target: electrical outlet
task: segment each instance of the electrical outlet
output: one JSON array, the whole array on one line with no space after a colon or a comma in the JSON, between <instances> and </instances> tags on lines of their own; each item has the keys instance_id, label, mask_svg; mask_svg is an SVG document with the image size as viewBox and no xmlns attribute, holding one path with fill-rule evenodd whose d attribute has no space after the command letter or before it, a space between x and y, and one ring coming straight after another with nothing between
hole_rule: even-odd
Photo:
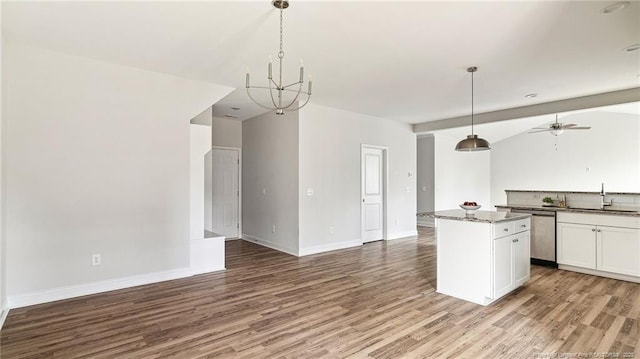
<instances>
[{"instance_id":1,"label":"electrical outlet","mask_svg":"<svg viewBox=\"0 0 640 359\"><path fill-rule=\"evenodd\" d=\"M96 266L101 265L101 254L93 254L92 257L92 266Z\"/></svg>"},{"instance_id":2,"label":"electrical outlet","mask_svg":"<svg viewBox=\"0 0 640 359\"><path fill-rule=\"evenodd\" d=\"M330 226L329 228L329 232L330 234L334 234L335 233L335 229L334 226Z\"/></svg>"},{"instance_id":3,"label":"electrical outlet","mask_svg":"<svg viewBox=\"0 0 640 359\"><path fill-rule=\"evenodd\" d=\"M276 233L276 225L272 225L272 233Z\"/></svg>"},{"instance_id":4,"label":"electrical outlet","mask_svg":"<svg viewBox=\"0 0 640 359\"><path fill-rule=\"evenodd\" d=\"M395 219L395 226L398 226L399 224L399 219Z\"/></svg>"},{"instance_id":5,"label":"electrical outlet","mask_svg":"<svg viewBox=\"0 0 640 359\"><path fill-rule=\"evenodd\" d=\"M267 193L267 191L265 187L262 187L261 189L261 193L264 197Z\"/></svg>"}]
</instances>

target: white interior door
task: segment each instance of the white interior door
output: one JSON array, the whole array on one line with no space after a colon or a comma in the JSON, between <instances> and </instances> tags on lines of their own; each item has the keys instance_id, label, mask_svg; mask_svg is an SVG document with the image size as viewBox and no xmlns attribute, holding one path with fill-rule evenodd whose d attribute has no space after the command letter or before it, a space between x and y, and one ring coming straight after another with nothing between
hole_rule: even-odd
<instances>
[{"instance_id":1,"label":"white interior door","mask_svg":"<svg viewBox=\"0 0 640 359\"><path fill-rule=\"evenodd\" d=\"M230 149L219 149L213 148L212 153L213 190L212 197L213 206L212 221L212 232L223 235L227 238L239 238L239 151Z\"/></svg>"},{"instance_id":2,"label":"white interior door","mask_svg":"<svg viewBox=\"0 0 640 359\"><path fill-rule=\"evenodd\" d=\"M367 147L363 147L362 152L361 165L362 163L361 175L362 185L361 183L362 199L361 215L362 237L362 241L367 242L379 240L383 239L384 215L383 209L384 207L384 183L383 168L384 166L383 149Z\"/></svg>"}]
</instances>

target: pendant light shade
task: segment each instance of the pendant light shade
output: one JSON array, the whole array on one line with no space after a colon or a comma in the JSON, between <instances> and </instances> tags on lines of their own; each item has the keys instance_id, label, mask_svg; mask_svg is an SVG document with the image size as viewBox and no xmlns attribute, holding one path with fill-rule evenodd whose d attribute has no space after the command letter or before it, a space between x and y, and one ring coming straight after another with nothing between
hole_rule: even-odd
<instances>
[{"instance_id":1,"label":"pendant light shade","mask_svg":"<svg viewBox=\"0 0 640 359\"><path fill-rule=\"evenodd\" d=\"M488 141L474 134L474 97L473 74L477 71L477 67L470 67L466 70L471 73L471 90L472 94L471 113L471 125L472 133L462 140L457 144L455 150L458 151L481 151L490 149L490 145Z\"/></svg>"},{"instance_id":2,"label":"pendant light shade","mask_svg":"<svg viewBox=\"0 0 640 359\"><path fill-rule=\"evenodd\" d=\"M476 135L468 135L466 139L461 140L456 146L455 151L477 151L488 150L490 149L490 145L488 141L484 139L480 138Z\"/></svg>"}]
</instances>

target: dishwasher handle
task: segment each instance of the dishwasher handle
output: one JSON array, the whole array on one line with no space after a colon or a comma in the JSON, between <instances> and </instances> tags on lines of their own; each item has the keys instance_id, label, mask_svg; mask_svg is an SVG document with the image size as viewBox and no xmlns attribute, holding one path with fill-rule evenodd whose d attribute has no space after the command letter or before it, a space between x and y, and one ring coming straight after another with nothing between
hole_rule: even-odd
<instances>
[{"instance_id":1,"label":"dishwasher handle","mask_svg":"<svg viewBox=\"0 0 640 359\"><path fill-rule=\"evenodd\" d=\"M556 217L556 212L554 211L546 211L538 210L540 211L534 210L511 210L512 213L517 213L530 214L536 216Z\"/></svg>"}]
</instances>

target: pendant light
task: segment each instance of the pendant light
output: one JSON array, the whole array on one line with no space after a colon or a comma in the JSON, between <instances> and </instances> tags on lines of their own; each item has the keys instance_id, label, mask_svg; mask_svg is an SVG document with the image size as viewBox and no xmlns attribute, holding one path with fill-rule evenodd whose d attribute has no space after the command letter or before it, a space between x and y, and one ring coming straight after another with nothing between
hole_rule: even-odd
<instances>
[{"instance_id":1,"label":"pendant light","mask_svg":"<svg viewBox=\"0 0 640 359\"><path fill-rule=\"evenodd\" d=\"M471 135L468 135L466 139L461 140L456 146L455 151L478 151L489 150L490 148L489 142L487 140L480 138L474 134L474 97L473 74L477 71L477 67L469 67L466 71L471 73L471 92L472 96L471 107Z\"/></svg>"}]
</instances>

